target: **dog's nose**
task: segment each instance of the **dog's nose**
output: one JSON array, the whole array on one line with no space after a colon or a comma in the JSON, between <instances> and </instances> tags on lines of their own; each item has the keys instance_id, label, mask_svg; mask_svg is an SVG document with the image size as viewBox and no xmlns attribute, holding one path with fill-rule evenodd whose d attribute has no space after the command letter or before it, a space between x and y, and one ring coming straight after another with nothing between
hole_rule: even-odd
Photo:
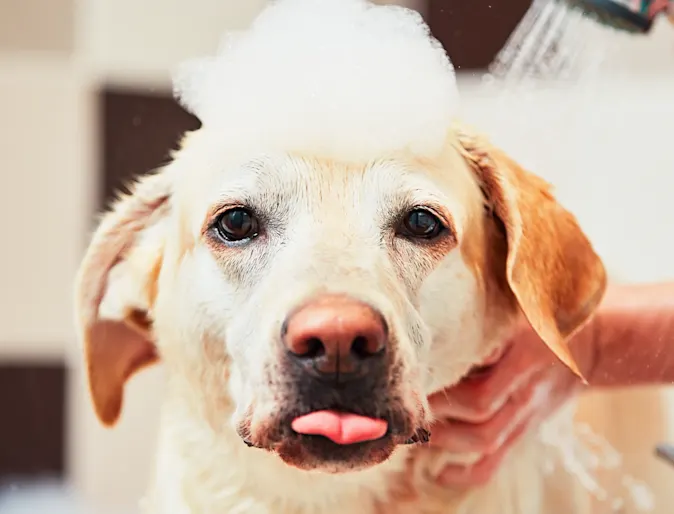
<instances>
[{"instance_id":1,"label":"dog's nose","mask_svg":"<svg viewBox=\"0 0 674 514\"><path fill-rule=\"evenodd\" d=\"M382 315L367 304L344 295L325 295L308 303L290 315L283 326L283 340L292 357L301 364L309 372L323 378L339 381L345 381L363 376L375 367L382 366L388 339L387 325Z\"/></svg>"}]
</instances>

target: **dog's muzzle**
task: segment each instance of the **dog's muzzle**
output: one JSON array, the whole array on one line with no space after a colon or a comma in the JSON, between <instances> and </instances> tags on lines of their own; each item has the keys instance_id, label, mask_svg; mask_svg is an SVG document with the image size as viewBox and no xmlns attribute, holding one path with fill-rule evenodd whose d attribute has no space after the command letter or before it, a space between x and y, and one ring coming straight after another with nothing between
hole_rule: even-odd
<instances>
[{"instance_id":1,"label":"dog's muzzle","mask_svg":"<svg viewBox=\"0 0 674 514\"><path fill-rule=\"evenodd\" d=\"M259 445L276 451L286 462L304 468L331 466L336 469L361 467L385 460L397 444L427 443L430 435L426 427L418 426L415 421L418 416L405 408L398 392L400 378L394 359L395 349L386 320L378 310L361 301L345 295L323 295L308 302L291 312L283 323L280 336L283 377L288 389L284 394L286 398L276 419L268 425L263 438L268 443ZM257 446L254 436L247 444Z\"/></svg>"}]
</instances>

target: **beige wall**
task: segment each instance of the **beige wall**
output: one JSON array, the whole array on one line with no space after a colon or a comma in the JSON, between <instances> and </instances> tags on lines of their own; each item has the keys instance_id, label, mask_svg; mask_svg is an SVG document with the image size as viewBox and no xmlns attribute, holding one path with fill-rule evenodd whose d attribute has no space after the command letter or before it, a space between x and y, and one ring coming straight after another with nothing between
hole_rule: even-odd
<instances>
[{"instance_id":1,"label":"beige wall","mask_svg":"<svg viewBox=\"0 0 674 514\"><path fill-rule=\"evenodd\" d=\"M186 56L212 51L223 29L244 26L265 1L261 0L193 0L186 2L159 0L78 0L73 15L75 30L72 56L0 52L0 170L13 170L14 174L0 173L0 210L4 242L0 265L0 360L10 355L25 358L57 357L67 353L77 363L70 299L72 278L85 243L96 184L94 87L104 77L119 83L167 87L167 70ZM578 214L603 255L622 276L632 280L656 279L674 275L674 242L663 234L662 220L673 219L667 209L674 186L674 154L670 149L674 118L673 31L658 30L654 37L634 43L633 39L611 49L611 68L631 78L608 80L591 90L577 91L570 97L561 92L531 95L525 106L482 96L474 84L464 83L465 98L464 113L519 157L558 185L560 195ZM70 386L70 470L75 486L100 509L104 507L129 513L143 489L151 460L163 371L158 367L135 378L129 386L123 420L113 432L101 428L94 418L78 375ZM643 85L630 69L637 69L650 77ZM674 408L663 413L674 432ZM659 128L651 140L644 128ZM570 108L550 110L549 106L564 103ZM0 0L0 20L7 4L7 0ZM640 420L649 416L640 411Z\"/></svg>"},{"instance_id":2,"label":"beige wall","mask_svg":"<svg viewBox=\"0 0 674 514\"><path fill-rule=\"evenodd\" d=\"M0 0L0 52L31 51L68 54L72 52L74 44L74 5L76 0Z\"/></svg>"},{"instance_id":3,"label":"beige wall","mask_svg":"<svg viewBox=\"0 0 674 514\"><path fill-rule=\"evenodd\" d=\"M66 67L47 67L39 69L14 66L0 71L0 212L3 238L2 253L0 259L0 352L18 355L47 354L51 356L61 356L65 343L73 340L70 285L85 233L85 214L91 189L91 175L85 167L87 155L83 148L88 140L86 133L91 124L87 116L87 99L79 82Z\"/></svg>"}]
</instances>

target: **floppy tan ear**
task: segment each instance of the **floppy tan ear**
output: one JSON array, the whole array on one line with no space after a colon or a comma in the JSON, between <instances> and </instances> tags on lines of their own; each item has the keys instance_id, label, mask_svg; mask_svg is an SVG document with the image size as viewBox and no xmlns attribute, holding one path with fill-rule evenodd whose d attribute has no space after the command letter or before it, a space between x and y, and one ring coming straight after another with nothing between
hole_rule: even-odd
<instances>
[{"instance_id":1,"label":"floppy tan ear","mask_svg":"<svg viewBox=\"0 0 674 514\"><path fill-rule=\"evenodd\" d=\"M125 382L138 370L155 362L158 358L153 339L150 312L155 298L157 280L162 260L165 222L168 214L171 183L166 173L146 176L137 183L132 193L121 198L103 218L91 241L81 264L76 281L76 306L77 323L83 347L91 396L97 416L105 425L113 425L120 416Z\"/></svg>"},{"instance_id":2,"label":"floppy tan ear","mask_svg":"<svg viewBox=\"0 0 674 514\"><path fill-rule=\"evenodd\" d=\"M578 375L582 376L569 350L568 339L586 323L604 296L607 278L603 264L574 217L557 202L545 181L523 169L503 152L480 137L460 129L457 133L462 152L475 171L490 208L505 228L507 244L506 276L509 286L529 323L556 356Z\"/></svg>"}]
</instances>

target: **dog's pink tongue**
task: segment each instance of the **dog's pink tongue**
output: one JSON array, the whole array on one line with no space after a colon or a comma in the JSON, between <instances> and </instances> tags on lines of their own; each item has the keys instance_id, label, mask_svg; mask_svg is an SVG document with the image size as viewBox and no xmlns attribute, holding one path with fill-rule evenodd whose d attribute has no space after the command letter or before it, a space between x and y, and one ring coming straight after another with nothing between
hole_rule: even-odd
<instances>
[{"instance_id":1,"label":"dog's pink tongue","mask_svg":"<svg viewBox=\"0 0 674 514\"><path fill-rule=\"evenodd\" d=\"M388 426L385 420L366 417L350 413L346 413L327 410L313 412L297 418L291 424L292 429L298 433L308 435L321 435L338 444L345 445L374 440L381 438L386 434Z\"/></svg>"}]
</instances>

